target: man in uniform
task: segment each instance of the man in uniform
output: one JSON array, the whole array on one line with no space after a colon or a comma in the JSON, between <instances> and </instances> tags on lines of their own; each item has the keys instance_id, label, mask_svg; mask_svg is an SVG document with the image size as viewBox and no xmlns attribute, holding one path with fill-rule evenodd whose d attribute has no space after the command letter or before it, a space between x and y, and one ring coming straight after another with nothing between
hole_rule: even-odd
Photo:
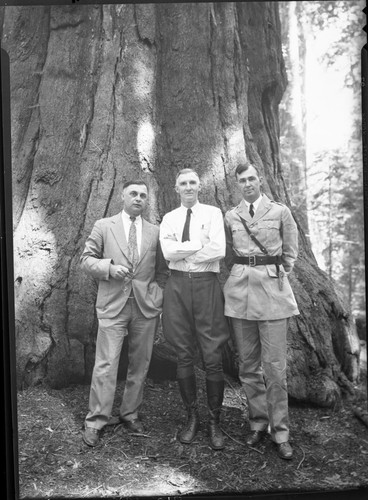
<instances>
[{"instance_id":1,"label":"man in uniform","mask_svg":"<svg viewBox=\"0 0 368 500\"><path fill-rule=\"evenodd\" d=\"M119 412L119 420L125 424L128 429L134 432L143 432L144 428L138 414L143 398L143 389L150 362L155 334L159 316L162 310L163 288L167 266L161 254L159 242L159 228L147 221L141 216L147 204L148 189L146 183L140 179L124 183L122 191L123 211L113 217L97 220L86 242L84 251L81 257L81 268L98 281L98 292L96 304L97 316L99 324L96 346L96 356L91 385L89 403L89 411L85 419L84 442L90 446L97 446L100 431L106 424L111 423L111 414L114 398L120 354L125 337L128 341L128 367L124 392Z\"/></svg>"},{"instance_id":2,"label":"man in uniform","mask_svg":"<svg viewBox=\"0 0 368 500\"><path fill-rule=\"evenodd\" d=\"M225 214L226 248L226 263L230 270L230 275L224 286L225 304L225 316L230 316L239 358L239 377L248 399L250 431L246 444L253 446L261 440L269 425L272 439L276 444L279 457L291 460L293 451L289 443L288 396L287 392L286 365L287 344L286 339L288 318L299 313L295 299L287 277L291 271L297 257L298 243L297 227L289 209L280 203L274 202L261 192L263 179L255 166L248 164L239 164L235 171L236 179L243 196L242 202L237 206Z\"/></svg>"},{"instance_id":3,"label":"man in uniform","mask_svg":"<svg viewBox=\"0 0 368 500\"><path fill-rule=\"evenodd\" d=\"M227 325L223 312L224 302L218 278L220 260L225 256L225 237L222 213L219 208L197 202L201 185L198 175L193 169L183 169L177 175L175 188L181 199L181 206L165 215L160 226L160 239L163 255L168 260L171 273L164 290L163 325L164 335L175 349L178 361L177 370L177 377L180 393L188 415L187 422L179 437L181 443L191 443L195 438L199 425L199 421L194 363L197 341L200 347L206 373L206 384L209 419L208 425L210 444L213 449L223 449L224 439L219 423L224 391L224 379L222 367L222 347L229 337Z\"/></svg>"}]
</instances>

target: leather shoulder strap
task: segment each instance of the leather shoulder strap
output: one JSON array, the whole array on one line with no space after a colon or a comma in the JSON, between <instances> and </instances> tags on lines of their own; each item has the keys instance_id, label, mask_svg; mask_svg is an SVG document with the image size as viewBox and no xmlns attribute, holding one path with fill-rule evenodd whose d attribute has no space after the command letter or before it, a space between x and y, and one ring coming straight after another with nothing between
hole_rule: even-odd
<instances>
[{"instance_id":1,"label":"leather shoulder strap","mask_svg":"<svg viewBox=\"0 0 368 500\"><path fill-rule=\"evenodd\" d=\"M239 215L239 217L244 227L252 240L261 250L266 256L268 253L267 249L263 246L261 242L259 242L259 241L250 230L245 220Z\"/></svg>"}]
</instances>

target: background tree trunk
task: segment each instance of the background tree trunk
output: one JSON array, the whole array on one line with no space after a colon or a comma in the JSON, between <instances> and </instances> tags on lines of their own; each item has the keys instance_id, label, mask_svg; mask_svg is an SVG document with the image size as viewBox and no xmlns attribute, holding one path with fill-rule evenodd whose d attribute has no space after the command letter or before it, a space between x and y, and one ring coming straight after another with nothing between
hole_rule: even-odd
<instances>
[{"instance_id":1,"label":"background tree trunk","mask_svg":"<svg viewBox=\"0 0 368 500\"><path fill-rule=\"evenodd\" d=\"M176 171L189 165L198 170L204 185L200 200L219 206L224 212L239 201L233 174L237 161L247 158L261 168L266 180L265 190L268 195L289 205L293 194L286 191L280 162L278 106L286 86L277 2L243 2L237 3L104 5L5 8L2 43L11 60L12 144L13 163L16 320L18 383L22 386L43 381L57 388L72 382L89 381L94 359L94 342L97 326L94 311L95 283L80 271L79 260L86 239L96 219L117 213L120 209L120 187L127 178L140 177L149 182L150 190L148 218L155 223L179 203L173 188ZM289 394L296 399L324 405L336 404L342 387L349 388L358 375L359 346L350 316L325 274L319 270L300 224L300 255L291 280L301 312L300 316L289 321Z\"/></svg>"},{"instance_id":2,"label":"background tree trunk","mask_svg":"<svg viewBox=\"0 0 368 500\"><path fill-rule=\"evenodd\" d=\"M281 159L283 167L283 174L288 191L292 193L290 202L293 210L298 219L301 226L306 234L309 235L309 229L307 209L307 167L306 144L306 121L305 68L306 41L304 34L304 27L300 14L301 6L300 2L283 1L279 2L280 16L284 21L281 31L282 43L286 48L284 58L288 76L288 84L283 96L280 106L280 127L284 134L280 139L281 145Z\"/></svg>"}]
</instances>

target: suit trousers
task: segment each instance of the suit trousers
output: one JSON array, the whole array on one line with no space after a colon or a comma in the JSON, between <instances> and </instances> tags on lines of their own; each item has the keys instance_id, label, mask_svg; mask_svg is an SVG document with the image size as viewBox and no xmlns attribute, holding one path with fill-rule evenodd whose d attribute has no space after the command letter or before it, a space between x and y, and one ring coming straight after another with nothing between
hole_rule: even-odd
<instances>
[{"instance_id":1,"label":"suit trousers","mask_svg":"<svg viewBox=\"0 0 368 500\"><path fill-rule=\"evenodd\" d=\"M85 420L85 426L101 429L110 419L114 400L119 361L125 336L128 341L128 367L124 392L119 412L121 420L132 420L138 418L138 411L143 399L143 389L151 358L155 333L157 328L158 317L148 319L143 316L134 298L130 298L119 315L111 319L99 319L99 326L96 345L96 354L89 399L89 411Z\"/></svg>"},{"instance_id":2,"label":"suit trousers","mask_svg":"<svg viewBox=\"0 0 368 500\"><path fill-rule=\"evenodd\" d=\"M197 344L198 343L201 352L207 379L215 381L223 380L222 359L222 347L229 337L228 325L223 314L224 304L223 295L216 274L211 272L195 273L181 273L173 270L167 282L164 292L163 315L163 331L166 339L175 349L177 357L177 378L186 378L194 374L194 362Z\"/></svg>"},{"instance_id":3,"label":"suit trousers","mask_svg":"<svg viewBox=\"0 0 368 500\"><path fill-rule=\"evenodd\" d=\"M239 358L239 377L246 394L248 402L250 426L251 430L266 430L269 424L271 431L271 438L277 443L288 441L289 435L288 401L286 371L286 339L288 319L261 321L254 321L235 318L231 318L232 325Z\"/></svg>"}]
</instances>

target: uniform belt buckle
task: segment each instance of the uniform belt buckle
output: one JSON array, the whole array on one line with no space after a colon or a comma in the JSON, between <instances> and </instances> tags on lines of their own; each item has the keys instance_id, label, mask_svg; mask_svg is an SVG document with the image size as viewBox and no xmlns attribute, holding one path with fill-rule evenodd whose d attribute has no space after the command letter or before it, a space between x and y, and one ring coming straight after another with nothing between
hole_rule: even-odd
<instances>
[{"instance_id":1,"label":"uniform belt buckle","mask_svg":"<svg viewBox=\"0 0 368 500\"><path fill-rule=\"evenodd\" d=\"M190 271L188 273L188 277L191 278L192 278L192 275Z\"/></svg>"},{"instance_id":2,"label":"uniform belt buckle","mask_svg":"<svg viewBox=\"0 0 368 500\"><path fill-rule=\"evenodd\" d=\"M252 267L256 266L256 256L252 255L254 256L249 256L249 266Z\"/></svg>"}]
</instances>

